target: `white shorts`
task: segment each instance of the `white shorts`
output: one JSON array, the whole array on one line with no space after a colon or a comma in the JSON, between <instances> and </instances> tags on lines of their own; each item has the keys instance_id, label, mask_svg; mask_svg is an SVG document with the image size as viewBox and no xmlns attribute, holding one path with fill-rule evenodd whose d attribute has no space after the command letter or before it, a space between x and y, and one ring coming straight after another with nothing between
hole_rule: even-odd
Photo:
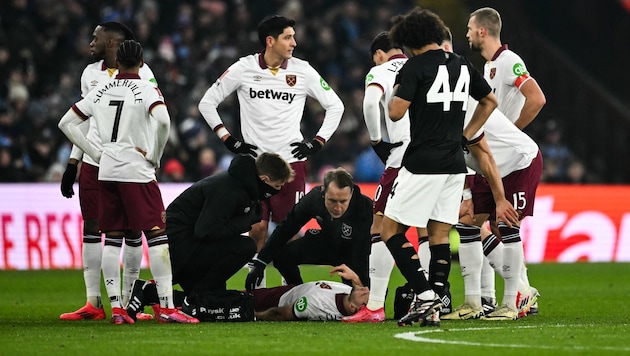
<instances>
[{"instance_id":1,"label":"white shorts","mask_svg":"<svg viewBox=\"0 0 630 356\"><path fill-rule=\"evenodd\" d=\"M387 201L384 215L401 224L409 226L425 228L429 220L432 220L453 225L459 221L459 210L465 178L465 174L412 174L402 166L399 172Z\"/></svg>"}]
</instances>

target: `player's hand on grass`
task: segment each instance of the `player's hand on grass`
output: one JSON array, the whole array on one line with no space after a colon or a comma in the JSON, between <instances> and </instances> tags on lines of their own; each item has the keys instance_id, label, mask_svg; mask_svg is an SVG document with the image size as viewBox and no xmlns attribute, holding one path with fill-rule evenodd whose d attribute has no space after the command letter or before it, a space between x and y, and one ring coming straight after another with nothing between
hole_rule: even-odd
<instances>
[{"instance_id":1,"label":"player's hand on grass","mask_svg":"<svg viewBox=\"0 0 630 356\"><path fill-rule=\"evenodd\" d=\"M266 267L266 264L260 260L254 259L247 264L250 270L246 278L245 285L246 291L249 293L258 286L260 285L264 277L264 271Z\"/></svg>"}]
</instances>

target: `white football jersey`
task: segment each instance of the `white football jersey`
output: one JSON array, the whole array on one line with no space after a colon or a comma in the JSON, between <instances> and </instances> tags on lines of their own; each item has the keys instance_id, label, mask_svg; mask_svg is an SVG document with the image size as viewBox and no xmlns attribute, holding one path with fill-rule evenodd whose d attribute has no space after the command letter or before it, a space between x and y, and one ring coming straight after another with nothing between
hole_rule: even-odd
<instances>
[{"instance_id":1,"label":"white football jersey","mask_svg":"<svg viewBox=\"0 0 630 356\"><path fill-rule=\"evenodd\" d=\"M236 90L239 102L241 130L244 142L258 146L257 153L266 152L276 152L290 163L298 160L290 153L294 148L289 144L303 141L300 125L307 97L315 98L326 111L323 123L316 136L328 141L338 126L344 109L343 104L335 92L308 62L297 58L291 58L284 62L274 75L264 62L262 54L258 53L241 58L226 70L206 92L200 103L200 107L207 103L216 108L227 97ZM210 126L216 131L218 127L224 127L220 118L202 110L202 114Z\"/></svg>"},{"instance_id":2,"label":"white football jersey","mask_svg":"<svg viewBox=\"0 0 630 356\"><path fill-rule=\"evenodd\" d=\"M290 289L281 296L279 300L278 306L293 305L293 312L298 318L316 321L339 321L343 316L337 306L337 294L350 294L352 287L342 283L331 281L318 281L316 282L310 282L298 285Z\"/></svg>"},{"instance_id":3,"label":"white football jersey","mask_svg":"<svg viewBox=\"0 0 630 356\"><path fill-rule=\"evenodd\" d=\"M386 167L399 168L402 164L402 159L405 151L410 141L410 125L408 112L399 120L394 122L389 118L388 111L388 104L393 95L393 89L396 77L400 68L404 65L408 58L403 55L394 55L386 62L372 68L366 76L365 83L365 88L369 85L377 85L384 91L380 101L383 110L388 137L390 143L403 142L403 145L393 148L389 157L386 163Z\"/></svg>"},{"instance_id":4,"label":"white football jersey","mask_svg":"<svg viewBox=\"0 0 630 356\"><path fill-rule=\"evenodd\" d=\"M112 71L105 66L104 60L100 60L86 66L81 76L81 94L84 99L88 94L88 93L100 84L111 81L118 73L118 68ZM95 120L90 120L85 124L89 125L87 136L88 139L100 148L101 145L100 138L97 131ZM157 88L157 82L152 71L146 63L139 69L139 76L144 80L151 82ZM84 154L82 158L85 162L95 166L99 166L99 163L95 162L89 155Z\"/></svg>"},{"instance_id":5,"label":"white football jersey","mask_svg":"<svg viewBox=\"0 0 630 356\"><path fill-rule=\"evenodd\" d=\"M502 112L513 124L518 118L525 102L525 98L519 90L520 86L531 78L523 61L517 54L508 49L504 45L494 60L486 62L484 66L484 77L491 87L498 101L498 110Z\"/></svg>"},{"instance_id":6,"label":"white football jersey","mask_svg":"<svg viewBox=\"0 0 630 356\"><path fill-rule=\"evenodd\" d=\"M515 171L526 168L530 165L533 159L537 156L539 149L536 143L525 133L520 130L496 108L491 114L481 130L474 135L469 142L472 143L480 139L483 132L501 176L504 177ZM471 119L478 102L469 96L468 104L468 108L466 112L464 127L469 123ZM465 159L468 167L481 174L479 163L472 154L466 152Z\"/></svg>"},{"instance_id":7,"label":"white football jersey","mask_svg":"<svg viewBox=\"0 0 630 356\"><path fill-rule=\"evenodd\" d=\"M96 121L95 129L102 148L102 155L100 161L99 180L106 181L145 183L156 180L155 173L155 168L137 148L147 153L155 149L156 136L150 113L153 108L158 105L164 105L164 100L159 90L151 82L143 80L136 74L119 74L114 80L101 84L88 93L86 97L73 106L73 110L86 121L91 117L91 121Z\"/></svg>"}]
</instances>

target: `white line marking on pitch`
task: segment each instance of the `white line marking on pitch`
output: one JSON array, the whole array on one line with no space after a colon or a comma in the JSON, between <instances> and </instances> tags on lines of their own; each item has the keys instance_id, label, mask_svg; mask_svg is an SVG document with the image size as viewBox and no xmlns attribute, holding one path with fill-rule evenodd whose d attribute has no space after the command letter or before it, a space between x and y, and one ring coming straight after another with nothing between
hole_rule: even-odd
<instances>
[{"instance_id":1,"label":"white line marking on pitch","mask_svg":"<svg viewBox=\"0 0 630 356\"><path fill-rule=\"evenodd\" d=\"M424 337L422 335L436 334L445 332L472 331L499 330L507 329L504 327L475 327L473 328L466 328L456 329L450 328L446 330L442 329L430 329L419 331L395 334L394 337L410 341L430 343L475 346L521 348L557 349L586 350L599 349L597 350L629 351L630 347L593 347L571 346L570 347L526 344L509 344L487 343L466 341L454 340L448 340ZM539 326L514 326L509 329L519 328L521 329L530 328L543 328ZM557 325L555 326L544 326L547 327L567 327L564 325ZM575 328L580 326L571 326Z\"/></svg>"}]
</instances>

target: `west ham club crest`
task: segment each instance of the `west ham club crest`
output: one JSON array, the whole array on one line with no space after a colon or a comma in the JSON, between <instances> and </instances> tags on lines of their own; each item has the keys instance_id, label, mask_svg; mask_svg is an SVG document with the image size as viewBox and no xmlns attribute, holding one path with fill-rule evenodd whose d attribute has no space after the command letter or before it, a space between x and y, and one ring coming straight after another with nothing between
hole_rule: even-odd
<instances>
[{"instance_id":1,"label":"west ham club crest","mask_svg":"<svg viewBox=\"0 0 630 356\"><path fill-rule=\"evenodd\" d=\"M297 79L296 75L286 75L286 83L291 87L292 87L296 84L297 80Z\"/></svg>"}]
</instances>

